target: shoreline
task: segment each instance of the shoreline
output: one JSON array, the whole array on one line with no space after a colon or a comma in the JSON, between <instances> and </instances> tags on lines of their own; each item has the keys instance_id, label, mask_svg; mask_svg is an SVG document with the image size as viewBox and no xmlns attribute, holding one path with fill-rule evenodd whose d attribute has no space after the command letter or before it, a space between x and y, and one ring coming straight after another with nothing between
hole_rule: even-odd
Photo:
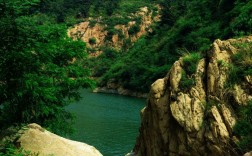
<instances>
[{"instance_id":1,"label":"shoreline","mask_svg":"<svg viewBox=\"0 0 252 156\"><path fill-rule=\"evenodd\" d=\"M146 98L148 97L148 93L143 93L130 90L126 89L125 89L121 87L115 89L104 87L98 87L93 90L91 91L94 93L100 93L115 94L126 96L128 96L140 98Z\"/></svg>"}]
</instances>

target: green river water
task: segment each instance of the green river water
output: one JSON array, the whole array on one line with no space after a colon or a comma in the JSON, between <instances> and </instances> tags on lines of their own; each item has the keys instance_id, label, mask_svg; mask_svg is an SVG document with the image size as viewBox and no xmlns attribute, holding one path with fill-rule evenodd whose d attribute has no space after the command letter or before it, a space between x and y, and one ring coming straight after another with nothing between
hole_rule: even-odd
<instances>
[{"instance_id":1,"label":"green river water","mask_svg":"<svg viewBox=\"0 0 252 156\"><path fill-rule=\"evenodd\" d=\"M92 93L87 90L81 90L81 94L82 98L81 100L68 106L67 109L68 110L76 115L75 123L74 127L77 131L69 138L79 141L84 142L91 145L95 147L105 156L123 156L132 150L139 132L140 122L140 111L145 105L145 99L122 96L118 95L97 93Z\"/></svg>"}]
</instances>

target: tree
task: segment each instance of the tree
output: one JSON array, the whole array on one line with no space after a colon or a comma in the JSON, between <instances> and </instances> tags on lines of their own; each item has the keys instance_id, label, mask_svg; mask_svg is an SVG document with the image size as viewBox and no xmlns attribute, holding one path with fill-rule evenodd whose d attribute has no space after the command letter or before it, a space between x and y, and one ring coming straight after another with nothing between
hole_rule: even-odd
<instances>
[{"instance_id":1,"label":"tree","mask_svg":"<svg viewBox=\"0 0 252 156\"><path fill-rule=\"evenodd\" d=\"M0 8L1 12L0 17L0 70L0 127L6 127L16 123L26 123L35 122L49 128L57 133L66 133L70 130L66 123L70 123L73 116L63 108L69 103L69 100L77 99L80 97L78 91L79 87L90 87L93 83L89 78L90 72L85 66L86 57L85 44L80 41L74 41L66 36L66 26L62 24L55 24L48 21L44 17L42 22L41 17L46 15L36 14L34 13L30 15L31 8L37 4L38 0L25 0L21 1L13 0L0 0Z\"/></svg>"}]
</instances>

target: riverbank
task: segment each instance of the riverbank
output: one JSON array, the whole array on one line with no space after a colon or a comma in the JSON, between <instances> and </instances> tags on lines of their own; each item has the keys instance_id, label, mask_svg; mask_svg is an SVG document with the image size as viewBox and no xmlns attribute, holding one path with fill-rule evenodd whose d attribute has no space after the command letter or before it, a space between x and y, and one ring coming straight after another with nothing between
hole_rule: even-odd
<instances>
[{"instance_id":1,"label":"riverbank","mask_svg":"<svg viewBox=\"0 0 252 156\"><path fill-rule=\"evenodd\" d=\"M148 97L148 93L143 93L130 90L126 89L125 89L122 87L114 88L102 87L98 87L94 89L93 92L96 93L100 93L115 94L127 96L129 96L141 98L146 98Z\"/></svg>"}]
</instances>

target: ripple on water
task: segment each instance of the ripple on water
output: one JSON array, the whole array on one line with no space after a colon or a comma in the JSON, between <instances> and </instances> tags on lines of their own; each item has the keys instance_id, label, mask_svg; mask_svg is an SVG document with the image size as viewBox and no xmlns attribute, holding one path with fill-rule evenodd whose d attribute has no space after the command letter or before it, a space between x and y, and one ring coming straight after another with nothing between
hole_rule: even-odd
<instances>
[{"instance_id":1,"label":"ripple on water","mask_svg":"<svg viewBox=\"0 0 252 156\"><path fill-rule=\"evenodd\" d=\"M94 146L105 156L122 156L131 151L135 143L136 138L138 134L138 130L140 125L140 110L144 107L145 103L145 99L137 98L108 94L91 93L86 90L81 90L81 94L82 98L79 102L71 104L66 109L76 114L76 122L74 126L76 130L75 134L71 136L71 139L84 142Z\"/></svg>"}]
</instances>

